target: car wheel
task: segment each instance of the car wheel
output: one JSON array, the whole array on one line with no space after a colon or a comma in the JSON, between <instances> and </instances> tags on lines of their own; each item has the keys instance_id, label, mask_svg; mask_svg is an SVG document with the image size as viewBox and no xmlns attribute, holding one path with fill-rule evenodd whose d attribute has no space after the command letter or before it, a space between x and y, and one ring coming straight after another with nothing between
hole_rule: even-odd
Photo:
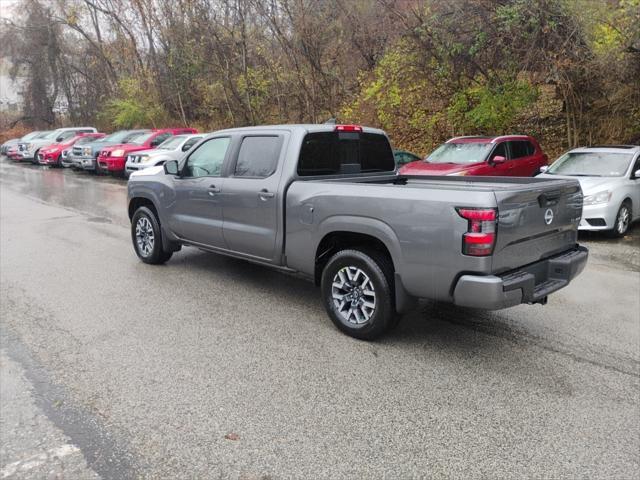
<instances>
[{"instance_id":1,"label":"car wheel","mask_svg":"<svg viewBox=\"0 0 640 480\"><path fill-rule=\"evenodd\" d=\"M32 160L31 159L31 163L36 165L40 165L38 158L39 150L37 150L34 154L34 156Z\"/></svg>"},{"instance_id":2,"label":"car wheel","mask_svg":"<svg viewBox=\"0 0 640 480\"><path fill-rule=\"evenodd\" d=\"M395 324L396 314L394 305L393 268L391 260L385 255L375 251L355 249L346 249L338 252L329 260L322 273L321 288L324 306L329 316L338 329L354 338L369 340L376 338Z\"/></svg>"},{"instance_id":3,"label":"car wheel","mask_svg":"<svg viewBox=\"0 0 640 480\"><path fill-rule=\"evenodd\" d=\"M616 237L620 237L624 236L627 232L629 228L631 222L632 214L631 207L628 202L625 201L621 206L616 216L614 227L610 232L612 236Z\"/></svg>"},{"instance_id":4,"label":"car wheel","mask_svg":"<svg viewBox=\"0 0 640 480\"><path fill-rule=\"evenodd\" d=\"M159 222L154 212L147 207L138 207L133 216L131 224L131 234L133 245L137 255L144 263L153 264L162 264L169 260L174 252L165 252L162 247L162 234Z\"/></svg>"}]
</instances>

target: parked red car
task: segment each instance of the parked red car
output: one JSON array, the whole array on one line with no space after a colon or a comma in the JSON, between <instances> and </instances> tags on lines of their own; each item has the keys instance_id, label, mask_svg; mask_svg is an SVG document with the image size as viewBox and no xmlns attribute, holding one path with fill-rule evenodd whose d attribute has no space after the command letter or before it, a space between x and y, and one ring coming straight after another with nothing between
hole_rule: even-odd
<instances>
[{"instance_id":1,"label":"parked red car","mask_svg":"<svg viewBox=\"0 0 640 480\"><path fill-rule=\"evenodd\" d=\"M54 143L41 148L38 152L38 164L45 165L62 166L67 151L71 149L73 145L84 139L89 139L93 140L105 137L106 133L78 133L78 134L65 140L60 143Z\"/></svg>"},{"instance_id":2,"label":"parked red car","mask_svg":"<svg viewBox=\"0 0 640 480\"><path fill-rule=\"evenodd\" d=\"M425 159L404 165L399 171L400 174L411 175L470 175L493 176L518 176L529 177L540 173L540 168L548 163L548 158L534 137L522 135L508 135L506 136L487 136L457 137L449 140L440 146Z\"/></svg>"},{"instance_id":3,"label":"parked red car","mask_svg":"<svg viewBox=\"0 0 640 480\"><path fill-rule=\"evenodd\" d=\"M21 153L18 148L18 145L11 145L8 149L6 155L9 158L13 161L21 161L23 157Z\"/></svg>"},{"instance_id":4,"label":"parked red car","mask_svg":"<svg viewBox=\"0 0 640 480\"><path fill-rule=\"evenodd\" d=\"M181 134L199 133L196 129L190 128L168 128L151 130L131 139L128 144L122 144L106 147L99 152L97 167L102 171L107 171L117 173L124 173L127 156L133 152L143 150L155 148L171 136Z\"/></svg>"}]
</instances>

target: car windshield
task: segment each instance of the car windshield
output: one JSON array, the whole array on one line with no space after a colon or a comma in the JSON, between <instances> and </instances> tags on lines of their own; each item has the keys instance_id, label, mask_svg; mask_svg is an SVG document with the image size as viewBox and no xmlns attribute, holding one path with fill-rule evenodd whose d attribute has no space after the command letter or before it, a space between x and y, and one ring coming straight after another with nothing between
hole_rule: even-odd
<instances>
[{"instance_id":1,"label":"car windshield","mask_svg":"<svg viewBox=\"0 0 640 480\"><path fill-rule=\"evenodd\" d=\"M483 162L486 158L493 145L490 143L445 143L439 147L426 158L426 162L436 163L470 164Z\"/></svg>"},{"instance_id":2,"label":"car windshield","mask_svg":"<svg viewBox=\"0 0 640 480\"><path fill-rule=\"evenodd\" d=\"M61 133L57 131L52 131L50 132L49 132L43 136L40 136L37 138L42 139L53 139L60 135L61 135Z\"/></svg>"},{"instance_id":3,"label":"car windshield","mask_svg":"<svg viewBox=\"0 0 640 480\"><path fill-rule=\"evenodd\" d=\"M178 135L179 136L174 136L169 138L162 143L157 147L158 149L173 150L178 149L186 137Z\"/></svg>"},{"instance_id":4,"label":"car windshield","mask_svg":"<svg viewBox=\"0 0 640 480\"><path fill-rule=\"evenodd\" d=\"M97 140L103 140L101 139L97 139L94 137L81 137L74 143L77 145L79 145L94 142Z\"/></svg>"},{"instance_id":5,"label":"car windshield","mask_svg":"<svg viewBox=\"0 0 640 480\"><path fill-rule=\"evenodd\" d=\"M37 132L32 132L22 137L22 140L25 141L33 139L38 138L44 135L44 132L43 132L35 131Z\"/></svg>"},{"instance_id":6,"label":"car windshield","mask_svg":"<svg viewBox=\"0 0 640 480\"><path fill-rule=\"evenodd\" d=\"M562 156L545 172L551 174L575 176L616 177L624 175L634 155L626 153L598 152L568 152Z\"/></svg>"},{"instance_id":7,"label":"car windshield","mask_svg":"<svg viewBox=\"0 0 640 480\"><path fill-rule=\"evenodd\" d=\"M118 131L111 134L107 136L97 140L95 141L104 142L110 142L119 143L126 139L127 137L131 135L130 131L123 130L125 131Z\"/></svg>"},{"instance_id":8,"label":"car windshield","mask_svg":"<svg viewBox=\"0 0 640 480\"><path fill-rule=\"evenodd\" d=\"M145 132L147 133L142 133L135 136L127 139L127 143L130 143L140 145L144 144L154 133L155 132Z\"/></svg>"}]
</instances>

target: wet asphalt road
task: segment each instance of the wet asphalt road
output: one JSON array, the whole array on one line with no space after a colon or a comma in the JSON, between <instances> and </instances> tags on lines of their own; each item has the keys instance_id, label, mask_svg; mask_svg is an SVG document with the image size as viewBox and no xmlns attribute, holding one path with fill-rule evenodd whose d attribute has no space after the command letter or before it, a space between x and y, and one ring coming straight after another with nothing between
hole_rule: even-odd
<instances>
[{"instance_id":1,"label":"wet asphalt road","mask_svg":"<svg viewBox=\"0 0 640 480\"><path fill-rule=\"evenodd\" d=\"M640 466L640 225L626 238L615 242L600 235L580 235L592 254L586 270L570 287L554 295L547 306L520 306L494 314L424 302L418 311L404 317L397 330L379 341L365 344L338 333L325 314L314 285L267 269L186 248L164 266L154 267L139 263L130 245L124 181L67 171L13 164L0 161L0 261L2 418L0 477L27 478L60 478L269 478L639 478Z\"/></svg>"}]
</instances>

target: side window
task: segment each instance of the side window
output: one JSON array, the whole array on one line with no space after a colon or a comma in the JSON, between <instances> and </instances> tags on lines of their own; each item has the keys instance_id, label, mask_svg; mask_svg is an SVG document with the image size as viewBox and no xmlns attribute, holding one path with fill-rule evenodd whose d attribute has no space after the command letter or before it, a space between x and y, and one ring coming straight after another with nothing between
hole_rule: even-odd
<instances>
[{"instance_id":1,"label":"side window","mask_svg":"<svg viewBox=\"0 0 640 480\"><path fill-rule=\"evenodd\" d=\"M528 141L510 141L511 153L511 158L515 159L529 156L533 154L535 150L534 146Z\"/></svg>"},{"instance_id":2,"label":"side window","mask_svg":"<svg viewBox=\"0 0 640 480\"><path fill-rule=\"evenodd\" d=\"M495 157L500 156L504 157L505 159L509 157L507 155L506 142L503 142L499 144L498 145L491 156L492 161Z\"/></svg>"},{"instance_id":3,"label":"side window","mask_svg":"<svg viewBox=\"0 0 640 480\"><path fill-rule=\"evenodd\" d=\"M56 139L57 142L61 142L76 135L76 133L72 131L64 131L66 132L62 132Z\"/></svg>"},{"instance_id":4,"label":"side window","mask_svg":"<svg viewBox=\"0 0 640 480\"><path fill-rule=\"evenodd\" d=\"M640 170L640 155L636 160L633 167L631 171L631 178L634 179L639 179L640 177L640 176L636 176L634 175L636 171Z\"/></svg>"},{"instance_id":5,"label":"side window","mask_svg":"<svg viewBox=\"0 0 640 480\"><path fill-rule=\"evenodd\" d=\"M276 170L282 142L282 138L277 136L251 136L243 139L240 149L235 169L234 176L239 177L252 177L265 178L273 174Z\"/></svg>"},{"instance_id":6,"label":"side window","mask_svg":"<svg viewBox=\"0 0 640 480\"><path fill-rule=\"evenodd\" d=\"M201 136L196 138L192 138L188 140L184 143L182 147L182 151L185 152L191 149L195 144L201 140Z\"/></svg>"},{"instance_id":7,"label":"side window","mask_svg":"<svg viewBox=\"0 0 640 480\"><path fill-rule=\"evenodd\" d=\"M183 176L189 177L218 176L220 175L230 140L229 137L221 137L212 139L202 144L189 155L183 171Z\"/></svg>"},{"instance_id":8,"label":"side window","mask_svg":"<svg viewBox=\"0 0 640 480\"><path fill-rule=\"evenodd\" d=\"M155 138L155 139L151 141L150 145L151 147L155 147L159 145L167 139L173 134L169 133L164 133L159 135Z\"/></svg>"}]
</instances>

